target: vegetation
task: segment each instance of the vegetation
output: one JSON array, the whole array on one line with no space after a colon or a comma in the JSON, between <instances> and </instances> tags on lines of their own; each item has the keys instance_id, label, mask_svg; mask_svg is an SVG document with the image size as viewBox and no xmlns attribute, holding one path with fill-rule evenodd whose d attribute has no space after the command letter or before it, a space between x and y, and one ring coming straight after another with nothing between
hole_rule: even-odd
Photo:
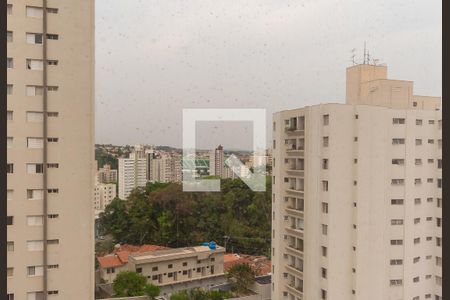
<instances>
[{"instance_id":1,"label":"vegetation","mask_svg":"<svg viewBox=\"0 0 450 300\"><path fill-rule=\"evenodd\" d=\"M98 166L99 167L103 167L103 165L107 164L111 165L111 168L114 169L118 169L118 159L110 154L106 152L101 149L95 149L95 159L97 160Z\"/></svg>"},{"instance_id":2,"label":"vegetation","mask_svg":"<svg viewBox=\"0 0 450 300\"><path fill-rule=\"evenodd\" d=\"M228 299L232 297L231 293L222 291L206 291L202 289L193 289L189 290L185 290L174 294L173 293L169 300L219 300Z\"/></svg>"},{"instance_id":3,"label":"vegetation","mask_svg":"<svg viewBox=\"0 0 450 300\"><path fill-rule=\"evenodd\" d=\"M159 295L160 291L159 287L151 284L147 284L147 279L143 276L135 272L129 271L124 271L119 273L113 283L113 289L116 297L120 297L139 296L148 295L152 299Z\"/></svg>"},{"instance_id":4,"label":"vegetation","mask_svg":"<svg viewBox=\"0 0 450 300\"><path fill-rule=\"evenodd\" d=\"M174 183L165 184L159 183L150 183L144 188L135 189L126 201L116 198L111 203L100 216L100 229L102 235L111 235L115 243L144 244L155 244L176 247L189 246L213 240L233 251L259 255L269 255L271 232L271 186L270 177L267 177L266 192L253 192L239 179L226 179L221 181L222 193L183 192L181 185Z\"/></svg>"},{"instance_id":5,"label":"vegetation","mask_svg":"<svg viewBox=\"0 0 450 300\"><path fill-rule=\"evenodd\" d=\"M256 275L253 269L247 264L236 264L229 269L227 273L227 277L232 283L232 289L236 294L240 295L244 295L248 293L250 288L255 281L255 277Z\"/></svg>"}]
</instances>

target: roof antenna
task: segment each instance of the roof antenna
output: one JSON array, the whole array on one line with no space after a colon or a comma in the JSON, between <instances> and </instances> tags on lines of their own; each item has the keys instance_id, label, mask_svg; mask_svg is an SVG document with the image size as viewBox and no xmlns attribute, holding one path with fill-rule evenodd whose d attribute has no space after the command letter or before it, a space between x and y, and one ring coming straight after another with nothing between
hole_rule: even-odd
<instances>
[{"instance_id":1,"label":"roof antenna","mask_svg":"<svg viewBox=\"0 0 450 300\"><path fill-rule=\"evenodd\" d=\"M364 49L363 58L364 56L363 60L363 64L366 64L366 41L364 41Z\"/></svg>"},{"instance_id":2,"label":"roof antenna","mask_svg":"<svg viewBox=\"0 0 450 300\"><path fill-rule=\"evenodd\" d=\"M356 48L353 48L351 51L352 55L351 57L353 65L356 65L357 64L355 60L356 54L355 55Z\"/></svg>"}]
</instances>

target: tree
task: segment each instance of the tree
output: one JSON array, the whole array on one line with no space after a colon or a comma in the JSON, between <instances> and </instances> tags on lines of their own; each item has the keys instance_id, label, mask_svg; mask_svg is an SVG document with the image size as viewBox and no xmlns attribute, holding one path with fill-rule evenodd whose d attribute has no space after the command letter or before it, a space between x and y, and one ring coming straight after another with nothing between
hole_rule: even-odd
<instances>
[{"instance_id":1,"label":"tree","mask_svg":"<svg viewBox=\"0 0 450 300\"><path fill-rule=\"evenodd\" d=\"M206 291L202 289L198 288L196 288L189 290L185 290L175 293L171 295L170 300L221 300L228 299L232 297L231 293L223 291Z\"/></svg>"},{"instance_id":2,"label":"tree","mask_svg":"<svg viewBox=\"0 0 450 300\"><path fill-rule=\"evenodd\" d=\"M227 273L227 277L232 283L232 290L236 292L239 295L246 294L251 286L255 281L255 273L253 269L247 264L235 264L229 269Z\"/></svg>"},{"instance_id":3,"label":"tree","mask_svg":"<svg viewBox=\"0 0 450 300\"><path fill-rule=\"evenodd\" d=\"M144 293L152 300L154 300L158 295L159 297L160 292L160 288L158 286L151 284L147 284L144 288Z\"/></svg>"},{"instance_id":4,"label":"tree","mask_svg":"<svg viewBox=\"0 0 450 300\"><path fill-rule=\"evenodd\" d=\"M140 296L144 296L144 289L146 286L146 278L142 275L135 272L129 271L121 271L117 276L113 283L113 289L116 297Z\"/></svg>"}]
</instances>

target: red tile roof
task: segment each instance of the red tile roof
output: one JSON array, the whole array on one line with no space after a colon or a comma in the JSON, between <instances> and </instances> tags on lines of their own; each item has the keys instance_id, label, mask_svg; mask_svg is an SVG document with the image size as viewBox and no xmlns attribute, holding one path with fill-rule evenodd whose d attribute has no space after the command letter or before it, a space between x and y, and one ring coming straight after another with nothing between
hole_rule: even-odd
<instances>
[{"instance_id":1,"label":"red tile roof","mask_svg":"<svg viewBox=\"0 0 450 300\"><path fill-rule=\"evenodd\" d=\"M170 249L164 246L152 245L146 245L138 246L134 245L124 244L125 245L116 246L111 254L108 254L104 256L96 257L99 263L101 268L109 268L116 267L124 265L128 263L128 258L131 253L135 253L148 252L159 250Z\"/></svg>"},{"instance_id":2,"label":"red tile roof","mask_svg":"<svg viewBox=\"0 0 450 300\"><path fill-rule=\"evenodd\" d=\"M224 270L227 271L233 266L237 264L248 264L255 271L258 276L270 274L271 270L271 261L267 257L263 256L256 256L241 254L232 254L228 253L224 255Z\"/></svg>"}]
</instances>

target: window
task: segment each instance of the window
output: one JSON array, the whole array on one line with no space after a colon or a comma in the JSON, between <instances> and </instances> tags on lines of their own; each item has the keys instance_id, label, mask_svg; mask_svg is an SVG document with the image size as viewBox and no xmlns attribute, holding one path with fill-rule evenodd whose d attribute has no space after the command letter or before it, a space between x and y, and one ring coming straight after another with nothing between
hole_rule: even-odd
<instances>
[{"instance_id":1,"label":"window","mask_svg":"<svg viewBox=\"0 0 450 300\"><path fill-rule=\"evenodd\" d=\"M7 174L11 174L14 173L14 164L10 163L8 163L7 166Z\"/></svg>"},{"instance_id":2,"label":"window","mask_svg":"<svg viewBox=\"0 0 450 300\"><path fill-rule=\"evenodd\" d=\"M391 185L404 185L404 179L392 179L391 181Z\"/></svg>"},{"instance_id":3,"label":"window","mask_svg":"<svg viewBox=\"0 0 450 300\"><path fill-rule=\"evenodd\" d=\"M57 290L52 290L48 291L48 294L51 295L55 295L59 294L59 291Z\"/></svg>"},{"instance_id":4,"label":"window","mask_svg":"<svg viewBox=\"0 0 450 300\"><path fill-rule=\"evenodd\" d=\"M8 43L13 42L13 32L11 31L7 31L7 41Z\"/></svg>"},{"instance_id":5,"label":"window","mask_svg":"<svg viewBox=\"0 0 450 300\"><path fill-rule=\"evenodd\" d=\"M439 159L437 160L438 164L438 169L442 169L442 159Z\"/></svg>"},{"instance_id":6,"label":"window","mask_svg":"<svg viewBox=\"0 0 450 300\"><path fill-rule=\"evenodd\" d=\"M156 266L157 267L152 267L152 271L158 271L158 267Z\"/></svg>"},{"instance_id":7,"label":"window","mask_svg":"<svg viewBox=\"0 0 450 300\"><path fill-rule=\"evenodd\" d=\"M415 145L420 146L418 145L422 145L422 139L416 139L415 141Z\"/></svg>"},{"instance_id":8,"label":"window","mask_svg":"<svg viewBox=\"0 0 450 300\"><path fill-rule=\"evenodd\" d=\"M321 290L321 299L327 299L327 291L322 289Z\"/></svg>"},{"instance_id":9,"label":"window","mask_svg":"<svg viewBox=\"0 0 450 300\"><path fill-rule=\"evenodd\" d=\"M403 219L391 219L391 225L403 225Z\"/></svg>"},{"instance_id":10,"label":"window","mask_svg":"<svg viewBox=\"0 0 450 300\"><path fill-rule=\"evenodd\" d=\"M322 159L322 169L328 169L328 159Z\"/></svg>"},{"instance_id":11,"label":"window","mask_svg":"<svg viewBox=\"0 0 450 300\"><path fill-rule=\"evenodd\" d=\"M323 125L329 125L329 115L327 114L328 115L323 115Z\"/></svg>"},{"instance_id":12,"label":"window","mask_svg":"<svg viewBox=\"0 0 450 300\"><path fill-rule=\"evenodd\" d=\"M420 185L422 182L420 178L415 178L414 182L416 186L417 185Z\"/></svg>"},{"instance_id":13,"label":"window","mask_svg":"<svg viewBox=\"0 0 450 300\"><path fill-rule=\"evenodd\" d=\"M187 262L183 262L182 265L183 266L187 266Z\"/></svg>"},{"instance_id":14,"label":"window","mask_svg":"<svg viewBox=\"0 0 450 300\"><path fill-rule=\"evenodd\" d=\"M28 189L27 192L27 199L30 200L39 200L43 199L44 190L40 189Z\"/></svg>"},{"instance_id":15,"label":"window","mask_svg":"<svg viewBox=\"0 0 450 300\"><path fill-rule=\"evenodd\" d=\"M326 257L327 255L327 248L323 246L321 248L322 252L322 256Z\"/></svg>"},{"instance_id":16,"label":"window","mask_svg":"<svg viewBox=\"0 0 450 300\"><path fill-rule=\"evenodd\" d=\"M57 163L48 163L47 166L47 168L59 168L59 164Z\"/></svg>"},{"instance_id":17,"label":"window","mask_svg":"<svg viewBox=\"0 0 450 300\"><path fill-rule=\"evenodd\" d=\"M391 199L391 205L403 205L404 201L404 199Z\"/></svg>"},{"instance_id":18,"label":"window","mask_svg":"<svg viewBox=\"0 0 450 300\"><path fill-rule=\"evenodd\" d=\"M115 268L107 268L107 274L115 273Z\"/></svg>"},{"instance_id":19,"label":"window","mask_svg":"<svg viewBox=\"0 0 450 300\"><path fill-rule=\"evenodd\" d=\"M403 118L393 118L393 124L405 124L405 119Z\"/></svg>"},{"instance_id":20,"label":"window","mask_svg":"<svg viewBox=\"0 0 450 300\"><path fill-rule=\"evenodd\" d=\"M27 225L30 226L42 226L43 224L43 216L41 215L37 215L39 216L27 216Z\"/></svg>"},{"instance_id":21,"label":"window","mask_svg":"<svg viewBox=\"0 0 450 300\"><path fill-rule=\"evenodd\" d=\"M390 243L392 245L403 245L403 240L399 239L397 240L391 240Z\"/></svg>"},{"instance_id":22,"label":"window","mask_svg":"<svg viewBox=\"0 0 450 300\"><path fill-rule=\"evenodd\" d=\"M322 187L323 191L328 191L328 181L322 181Z\"/></svg>"},{"instance_id":23,"label":"window","mask_svg":"<svg viewBox=\"0 0 450 300\"><path fill-rule=\"evenodd\" d=\"M421 198L416 198L415 197L414 202L416 205L421 204Z\"/></svg>"},{"instance_id":24,"label":"window","mask_svg":"<svg viewBox=\"0 0 450 300\"><path fill-rule=\"evenodd\" d=\"M413 242L415 243L413 244L419 244L420 242L420 238L414 238Z\"/></svg>"},{"instance_id":25,"label":"window","mask_svg":"<svg viewBox=\"0 0 450 300\"><path fill-rule=\"evenodd\" d=\"M359 119L359 118L358 114L355 114L355 119Z\"/></svg>"},{"instance_id":26,"label":"window","mask_svg":"<svg viewBox=\"0 0 450 300\"><path fill-rule=\"evenodd\" d=\"M436 282L437 285L442 286L442 277L438 276L435 276Z\"/></svg>"},{"instance_id":27,"label":"window","mask_svg":"<svg viewBox=\"0 0 450 300\"><path fill-rule=\"evenodd\" d=\"M59 38L60 37L56 34L47 34L47 39L52 40L58 40Z\"/></svg>"},{"instance_id":28,"label":"window","mask_svg":"<svg viewBox=\"0 0 450 300\"><path fill-rule=\"evenodd\" d=\"M434 139L428 139L428 144L434 144Z\"/></svg>"},{"instance_id":29,"label":"window","mask_svg":"<svg viewBox=\"0 0 450 300\"><path fill-rule=\"evenodd\" d=\"M7 216L7 224L8 226L13 225L14 221L14 217L12 216Z\"/></svg>"},{"instance_id":30,"label":"window","mask_svg":"<svg viewBox=\"0 0 450 300\"><path fill-rule=\"evenodd\" d=\"M422 165L422 159L415 159L415 165Z\"/></svg>"},{"instance_id":31,"label":"window","mask_svg":"<svg viewBox=\"0 0 450 300\"><path fill-rule=\"evenodd\" d=\"M404 159L392 159L392 164L397 165L404 165Z\"/></svg>"},{"instance_id":32,"label":"window","mask_svg":"<svg viewBox=\"0 0 450 300\"><path fill-rule=\"evenodd\" d=\"M38 96L43 95L43 87L41 86L30 85L26 86L26 95L29 96Z\"/></svg>"},{"instance_id":33,"label":"window","mask_svg":"<svg viewBox=\"0 0 450 300\"><path fill-rule=\"evenodd\" d=\"M442 266L442 258L437 256L436 257L436 265L438 266Z\"/></svg>"},{"instance_id":34,"label":"window","mask_svg":"<svg viewBox=\"0 0 450 300\"><path fill-rule=\"evenodd\" d=\"M437 207L440 208L442 207L442 199L441 198L437 198Z\"/></svg>"},{"instance_id":35,"label":"window","mask_svg":"<svg viewBox=\"0 0 450 300\"><path fill-rule=\"evenodd\" d=\"M27 241L27 250L30 251L43 251L43 241L41 240L33 240L31 241Z\"/></svg>"},{"instance_id":36,"label":"window","mask_svg":"<svg viewBox=\"0 0 450 300\"><path fill-rule=\"evenodd\" d=\"M442 179L437 179L437 186L438 188L442 188Z\"/></svg>"},{"instance_id":37,"label":"window","mask_svg":"<svg viewBox=\"0 0 450 300\"><path fill-rule=\"evenodd\" d=\"M7 58L7 68L12 68L14 67L13 58Z\"/></svg>"},{"instance_id":38,"label":"window","mask_svg":"<svg viewBox=\"0 0 450 300\"><path fill-rule=\"evenodd\" d=\"M173 268L173 264L169 264L168 267L169 269Z\"/></svg>"},{"instance_id":39,"label":"window","mask_svg":"<svg viewBox=\"0 0 450 300\"><path fill-rule=\"evenodd\" d=\"M47 140L49 143L53 143L58 142L59 139L54 137L51 137L47 138Z\"/></svg>"},{"instance_id":40,"label":"window","mask_svg":"<svg viewBox=\"0 0 450 300\"><path fill-rule=\"evenodd\" d=\"M328 212L328 203L322 202L322 213L323 213L327 214Z\"/></svg>"},{"instance_id":41,"label":"window","mask_svg":"<svg viewBox=\"0 0 450 300\"><path fill-rule=\"evenodd\" d=\"M27 122L43 122L43 113L41 112L27 112L26 115Z\"/></svg>"},{"instance_id":42,"label":"window","mask_svg":"<svg viewBox=\"0 0 450 300\"><path fill-rule=\"evenodd\" d=\"M7 268L7 277L12 277L14 272L14 268L10 267L11 268Z\"/></svg>"},{"instance_id":43,"label":"window","mask_svg":"<svg viewBox=\"0 0 450 300\"><path fill-rule=\"evenodd\" d=\"M27 269L27 275L30 276L43 276L43 272L44 270L43 266L28 266Z\"/></svg>"},{"instance_id":44,"label":"window","mask_svg":"<svg viewBox=\"0 0 450 300\"><path fill-rule=\"evenodd\" d=\"M50 65L56 65L54 66L58 65L58 60L47 60L47 64Z\"/></svg>"},{"instance_id":45,"label":"window","mask_svg":"<svg viewBox=\"0 0 450 300\"><path fill-rule=\"evenodd\" d=\"M437 227L441 227L442 225L442 219L438 217L436 219L436 225Z\"/></svg>"},{"instance_id":46,"label":"window","mask_svg":"<svg viewBox=\"0 0 450 300\"><path fill-rule=\"evenodd\" d=\"M427 183L433 183L433 178L427 178Z\"/></svg>"},{"instance_id":47,"label":"window","mask_svg":"<svg viewBox=\"0 0 450 300\"><path fill-rule=\"evenodd\" d=\"M422 119L416 119L416 125L421 126L423 122Z\"/></svg>"},{"instance_id":48,"label":"window","mask_svg":"<svg viewBox=\"0 0 450 300\"><path fill-rule=\"evenodd\" d=\"M329 145L329 137L327 136L325 137L323 137L323 147L328 147Z\"/></svg>"},{"instance_id":49,"label":"window","mask_svg":"<svg viewBox=\"0 0 450 300\"><path fill-rule=\"evenodd\" d=\"M35 70L39 71L43 70L43 60L41 59L26 59L26 68L29 70Z\"/></svg>"},{"instance_id":50,"label":"window","mask_svg":"<svg viewBox=\"0 0 450 300\"><path fill-rule=\"evenodd\" d=\"M428 124L433 125L435 124L435 121L434 120L430 120L429 119Z\"/></svg>"},{"instance_id":51,"label":"window","mask_svg":"<svg viewBox=\"0 0 450 300\"><path fill-rule=\"evenodd\" d=\"M14 242L12 241L7 241L7 251L9 252L13 252L14 250Z\"/></svg>"},{"instance_id":52,"label":"window","mask_svg":"<svg viewBox=\"0 0 450 300\"><path fill-rule=\"evenodd\" d=\"M322 278L327 278L327 269L322 267L321 270L321 274Z\"/></svg>"},{"instance_id":53,"label":"window","mask_svg":"<svg viewBox=\"0 0 450 300\"><path fill-rule=\"evenodd\" d=\"M11 149L13 145L13 137L7 137L7 149Z\"/></svg>"},{"instance_id":54,"label":"window","mask_svg":"<svg viewBox=\"0 0 450 300\"><path fill-rule=\"evenodd\" d=\"M43 8L40 7L26 6L26 16L29 17L39 18L43 18Z\"/></svg>"},{"instance_id":55,"label":"window","mask_svg":"<svg viewBox=\"0 0 450 300\"><path fill-rule=\"evenodd\" d=\"M393 259L391 260L390 261L390 265L401 265L403 264L403 260L401 259Z\"/></svg>"},{"instance_id":56,"label":"window","mask_svg":"<svg viewBox=\"0 0 450 300\"><path fill-rule=\"evenodd\" d=\"M43 292L28 292L27 295L27 300L42 300L44 299L44 295Z\"/></svg>"},{"instance_id":57,"label":"window","mask_svg":"<svg viewBox=\"0 0 450 300\"><path fill-rule=\"evenodd\" d=\"M47 215L48 219L55 219L59 217L59 214L49 214Z\"/></svg>"},{"instance_id":58,"label":"window","mask_svg":"<svg viewBox=\"0 0 450 300\"><path fill-rule=\"evenodd\" d=\"M39 33L26 33L26 42L29 44L42 44L43 42L43 34Z\"/></svg>"},{"instance_id":59,"label":"window","mask_svg":"<svg viewBox=\"0 0 450 300\"><path fill-rule=\"evenodd\" d=\"M395 145L405 144L405 139L403 138L393 138L392 140L392 144Z\"/></svg>"},{"instance_id":60,"label":"window","mask_svg":"<svg viewBox=\"0 0 450 300\"><path fill-rule=\"evenodd\" d=\"M27 140L27 148L34 149L42 149L44 145L44 139L42 138L38 138L28 137Z\"/></svg>"},{"instance_id":61,"label":"window","mask_svg":"<svg viewBox=\"0 0 450 300\"><path fill-rule=\"evenodd\" d=\"M326 224L322 224L322 233L323 235L327 235L328 227Z\"/></svg>"},{"instance_id":62,"label":"window","mask_svg":"<svg viewBox=\"0 0 450 300\"><path fill-rule=\"evenodd\" d=\"M420 218L414 218L414 224L419 224L420 222Z\"/></svg>"},{"instance_id":63,"label":"window","mask_svg":"<svg viewBox=\"0 0 450 300\"><path fill-rule=\"evenodd\" d=\"M43 164L29 163L27 165L27 173L30 174L42 174L44 172L44 168Z\"/></svg>"},{"instance_id":64,"label":"window","mask_svg":"<svg viewBox=\"0 0 450 300\"><path fill-rule=\"evenodd\" d=\"M390 280L390 286L401 286L402 284L402 280L400 279L393 279L395 280Z\"/></svg>"},{"instance_id":65,"label":"window","mask_svg":"<svg viewBox=\"0 0 450 300\"><path fill-rule=\"evenodd\" d=\"M7 84L7 95L12 95L13 93L13 85L11 84Z\"/></svg>"},{"instance_id":66,"label":"window","mask_svg":"<svg viewBox=\"0 0 450 300\"><path fill-rule=\"evenodd\" d=\"M413 258L413 263L418 263L420 260L420 256L416 257Z\"/></svg>"},{"instance_id":67,"label":"window","mask_svg":"<svg viewBox=\"0 0 450 300\"><path fill-rule=\"evenodd\" d=\"M7 13L8 15L12 15L12 4L7 4Z\"/></svg>"},{"instance_id":68,"label":"window","mask_svg":"<svg viewBox=\"0 0 450 300\"><path fill-rule=\"evenodd\" d=\"M427 238L426 236L426 241L432 241L432 237L428 236Z\"/></svg>"},{"instance_id":69,"label":"window","mask_svg":"<svg viewBox=\"0 0 450 300\"><path fill-rule=\"evenodd\" d=\"M140 267L138 268L136 268L136 273L142 273L142 268Z\"/></svg>"}]
</instances>

